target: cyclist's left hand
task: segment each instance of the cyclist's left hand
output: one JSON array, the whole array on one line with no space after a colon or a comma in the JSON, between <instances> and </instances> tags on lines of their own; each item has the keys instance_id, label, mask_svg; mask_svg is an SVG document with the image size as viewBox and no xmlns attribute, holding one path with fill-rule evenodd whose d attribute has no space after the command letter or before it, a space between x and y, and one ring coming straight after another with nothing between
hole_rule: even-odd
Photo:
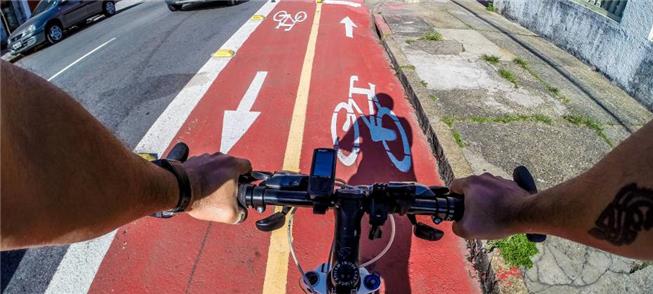
<instances>
[{"instance_id":1,"label":"cyclist's left hand","mask_svg":"<svg viewBox=\"0 0 653 294\"><path fill-rule=\"evenodd\" d=\"M193 201L189 206L187 212L193 217L202 220L233 224L243 221L246 214L239 206L237 200L238 179L240 175L247 173L251 171L251 163L247 160L234 157L220 153L215 153L210 155L206 154L190 158L183 163L190 180L193 193L192 197Z\"/></svg>"}]
</instances>

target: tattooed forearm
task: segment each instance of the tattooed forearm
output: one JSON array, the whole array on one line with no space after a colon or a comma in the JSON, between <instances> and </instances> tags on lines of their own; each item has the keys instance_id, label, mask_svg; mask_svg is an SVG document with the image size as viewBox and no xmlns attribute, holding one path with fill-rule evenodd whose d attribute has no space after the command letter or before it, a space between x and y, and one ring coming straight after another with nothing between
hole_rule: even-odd
<instances>
[{"instance_id":1,"label":"tattooed forearm","mask_svg":"<svg viewBox=\"0 0 653 294\"><path fill-rule=\"evenodd\" d=\"M614 199L599 216L595 223L595 227L589 230L589 234L598 239L607 241L616 246L628 245L634 242L641 230L650 230L653 226L653 190L642 187L638 187L636 183L632 183L623 187L616 195Z\"/></svg>"}]
</instances>

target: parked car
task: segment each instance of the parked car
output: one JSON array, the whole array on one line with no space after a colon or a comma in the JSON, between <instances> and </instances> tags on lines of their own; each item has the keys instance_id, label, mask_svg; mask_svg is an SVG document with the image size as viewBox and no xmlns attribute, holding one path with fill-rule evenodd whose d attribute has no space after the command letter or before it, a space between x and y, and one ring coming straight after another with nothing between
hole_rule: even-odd
<instances>
[{"instance_id":1,"label":"parked car","mask_svg":"<svg viewBox=\"0 0 653 294\"><path fill-rule=\"evenodd\" d=\"M237 4L240 0L165 0L169 10L174 11L181 10L183 5L187 3L209 2L224 2L230 4L228 5L233 5Z\"/></svg>"},{"instance_id":2,"label":"parked car","mask_svg":"<svg viewBox=\"0 0 653 294\"><path fill-rule=\"evenodd\" d=\"M47 42L51 44L57 43L63 39L65 30L75 25L86 22L88 18L99 14L103 14L108 17L116 13L115 3L120 0L107 0L103 1L93 0L41 0L33 12L33 16L15 30L8 38L9 41L8 46L14 54L24 52L42 43Z\"/></svg>"}]
</instances>

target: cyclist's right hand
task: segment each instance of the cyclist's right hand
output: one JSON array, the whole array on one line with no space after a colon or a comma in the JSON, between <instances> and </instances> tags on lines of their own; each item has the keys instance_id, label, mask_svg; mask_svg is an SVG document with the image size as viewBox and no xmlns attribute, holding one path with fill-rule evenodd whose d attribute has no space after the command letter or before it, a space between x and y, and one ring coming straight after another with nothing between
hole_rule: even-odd
<instances>
[{"instance_id":1,"label":"cyclist's right hand","mask_svg":"<svg viewBox=\"0 0 653 294\"><path fill-rule=\"evenodd\" d=\"M245 215L245 211L239 207L237 200L238 180L239 176L247 173L251 171L251 163L247 160L234 157L224 154L218 152L210 155L206 154L190 158L183 163L191 183L192 194L192 202L187 210L192 217L203 220L232 224L238 223L244 220Z\"/></svg>"},{"instance_id":2,"label":"cyclist's right hand","mask_svg":"<svg viewBox=\"0 0 653 294\"><path fill-rule=\"evenodd\" d=\"M521 188L513 181L494 176L488 173L477 176L472 176L454 180L449 188L454 193L464 195L464 203L465 209L463 217L460 221L454 222L453 227L454 234L467 239L499 239L517 233L519 222L517 215L523 205L530 197L529 193Z\"/></svg>"}]
</instances>

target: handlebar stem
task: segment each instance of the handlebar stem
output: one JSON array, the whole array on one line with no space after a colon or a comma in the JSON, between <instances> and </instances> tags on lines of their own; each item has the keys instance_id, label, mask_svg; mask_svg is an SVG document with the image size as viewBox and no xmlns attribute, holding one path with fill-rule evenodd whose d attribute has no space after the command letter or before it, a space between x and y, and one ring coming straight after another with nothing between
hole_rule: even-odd
<instances>
[{"instance_id":1,"label":"handlebar stem","mask_svg":"<svg viewBox=\"0 0 653 294\"><path fill-rule=\"evenodd\" d=\"M329 281L337 293L351 293L351 290L358 289L360 282L360 277L358 265L359 251L359 245L361 229L361 221L365 211L363 204L366 196L359 190L348 190L339 192L335 210L335 228L334 237L335 243L330 262L333 266L329 274Z\"/></svg>"}]
</instances>

